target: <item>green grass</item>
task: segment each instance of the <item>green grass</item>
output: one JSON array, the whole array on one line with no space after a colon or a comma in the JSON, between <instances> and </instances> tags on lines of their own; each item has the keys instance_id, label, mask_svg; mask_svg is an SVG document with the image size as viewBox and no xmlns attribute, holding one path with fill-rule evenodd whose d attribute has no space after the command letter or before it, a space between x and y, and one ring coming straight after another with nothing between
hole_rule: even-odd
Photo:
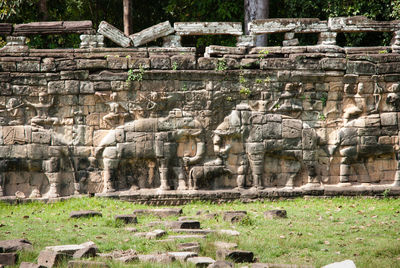
<instances>
[{"instance_id":1,"label":"green grass","mask_svg":"<svg viewBox=\"0 0 400 268\"><path fill-rule=\"evenodd\" d=\"M253 251L259 262L295 264L311 264L319 267L337 261L352 259L358 267L400 267L400 229L399 224L400 200L396 199L348 198L312 199L302 199L258 202L245 204L239 202L220 204L203 203L199 202L183 206L183 215L198 218L201 222L202 228L221 229L234 229L242 234L237 237L215 234L209 235L204 241L200 241L202 247L200 255L215 258L215 249L212 244L213 241L236 242L239 249ZM125 225L114 222L114 215L131 213L134 209L147 208L149 207L116 200L95 198L80 198L51 204L35 202L27 204L15 205L0 203L0 227L0 240L19 238L25 238L33 243L34 251L21 253L20 261L36 262L39 253L45 246L68 244L75 244L92 241L97 244L101 252L116 250L133 249L142 254L157 252L176 251L177 242L161 243L156 241L133 237L133 233L124 230ZM221 215L216 219L207 220L195 214L200 210L207 210L211 213L229 210L246 210L248 215L243 222L233 224L223 221ZM69 219L69 213L74 210L86 210L88 209L101 211L104 216L84 219ZM263 211L277 208L287 209L288 219L264 220ZM147 228L147 223L161 219L153 216L138 216L139 224L133 225L140 231L149 231L156 228ZM169 266L150 264L129 264L130 267L193 267L176 262ZM128 267L128 266L108 261L112 267ZM162 220L176 220L178 217L169 217Z\"/></svg>"}]
</instances>

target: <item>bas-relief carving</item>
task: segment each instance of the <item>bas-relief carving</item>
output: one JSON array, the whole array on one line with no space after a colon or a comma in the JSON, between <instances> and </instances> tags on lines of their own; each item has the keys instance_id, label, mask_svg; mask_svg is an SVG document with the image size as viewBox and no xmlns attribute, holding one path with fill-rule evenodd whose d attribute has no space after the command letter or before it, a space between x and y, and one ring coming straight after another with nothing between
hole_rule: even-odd
<instances>
[{"instance_id":1,"label":"bas-relief carving","mask_svg":"<svg viewBox=\"0 0 400 268\"><path fill-rule=\"evenodd\" d=\"M171 109L168 115L161 115L177 100L175 95L163 92L135 92L135 99L122 101L116 92L98 92L94 95L105 105L107 112L102 118L108 130L91 154L75 155L75 148L87 144L86 133L92 131L86 124L86 118L81 108L75 108L65 119L52 116L50 108L55 105L54 98L40 92L38 102L21 101L11 97L1 112L7 114L8 124L2 127L3 144L24 146L23 151L29 151L28 146L35 145L47 147L34 153L43 155L33 156L26 153L12 153L13 160L29 163L34 158L40 168L29 167L25 170L42 173L43 183L30 184L25 194L33 198L77 194L88 192L108 192L124 189L135 191L141 188L157 188L161 190L191 190L217 188L211 181L226 178L235 181L236 189L250 188L254 190L277 186L291 189L296 186L315 189L331 182L322 177L318 166L320 153L325 157L339 160L339 185L349 185L354 174L363 173L357 183L372 183L376 181L368 178L369 171L367 166L371 159L391 159L396 161L400 158L398 136L399 85L395 83L386 88L374 79L372 94L366 94L364 82L343 85L343 95L342 104L335 104L341 111L335 111L341 118L328 118L325 123L336 122L329 139L324 144L314 128L302 119L302 95L307 91L301 83L285 83L278 95L268 91L261 92L261 100L248 100L236 105L232 110L214 130L205 128L201 122L210 122L210 120L179 109ZM0 181L0 196L5 194L6 176L10 171L10 162L6 159L2 165ZM29 121L23 106L33 107L35 114ZM398 164L394 176L394 185L400 186L400 173ZM41 150L58 151L55 155ZM326 168L330 173L330 162ZM206 147L213 150L206 153ZM24 121L32 124L24 126ZM212 135L205 135L208 130ZM189 103L184 107L193 105Z\"/></svg>"}]
</instances>

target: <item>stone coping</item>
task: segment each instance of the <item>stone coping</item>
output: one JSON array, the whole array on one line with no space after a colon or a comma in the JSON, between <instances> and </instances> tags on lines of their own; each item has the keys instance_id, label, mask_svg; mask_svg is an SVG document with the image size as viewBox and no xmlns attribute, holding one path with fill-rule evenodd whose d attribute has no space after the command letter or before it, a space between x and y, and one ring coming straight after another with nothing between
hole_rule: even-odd
<instances>
[{"instance_id":1,"label":"stone coping","mask_svg":"<svg viewBox=\"0 0 400 268\"><path fill-rule=\"evenodd\" d=\"M157 189L144 189L133 191L118 191L107 193L98 193L94 196L101 198L113 198L140 204L155 205L182 205L190 203L194 201L209 201L217 203L231 202L237 200L244 202L250 202L282 198L289 199L303 197L328 198L342 196L354 197L358 196L380 198L387 196L396 198L400 196L400 187L389 185L364 185L363 184L350 186L324 185L323 187L306 189L302 187L296 187L292 189L284 188L268 188L261 190L244 189L242 190L216 190L178 191L174 190L168 191L161 191ZM81 198L88 195L76 195L54 198L33 198L19 199L14 196L8 196L0 197L0 202L15 204L35 202L52 203L67 200L73 198Z\"/></svg>"}]
</instances>

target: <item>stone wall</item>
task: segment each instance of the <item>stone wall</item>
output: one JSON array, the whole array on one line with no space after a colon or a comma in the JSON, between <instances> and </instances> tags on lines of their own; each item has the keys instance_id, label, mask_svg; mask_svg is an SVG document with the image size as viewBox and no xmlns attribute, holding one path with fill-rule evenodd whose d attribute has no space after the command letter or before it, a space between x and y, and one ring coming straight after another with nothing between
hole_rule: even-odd
<instances>
[{"instance_id":1,"label":"stone wall","mask_svg":"<svg viewBox=\"0 0 400 268\"><path fill-rule=\"evenodd\" d=\"M296 191L300 189L318 191L334 187L366 188L374 189L400 186L398 167L399 129L399 106L400 54L391 53L391 47L343 48L332 45L275 47L229 47L211 46L207 48L205 57L196 53L195 48L180 47L170 48L103 48L81 49L29 49L24 45L4 47L0 52L1 115L0 120L0 194L5 196L50 197L129 190L133 194L141 193L142 189L175 190L184 194L188 190L252 189L257 192L273 189Z\"/></svg>"}]
</instances>

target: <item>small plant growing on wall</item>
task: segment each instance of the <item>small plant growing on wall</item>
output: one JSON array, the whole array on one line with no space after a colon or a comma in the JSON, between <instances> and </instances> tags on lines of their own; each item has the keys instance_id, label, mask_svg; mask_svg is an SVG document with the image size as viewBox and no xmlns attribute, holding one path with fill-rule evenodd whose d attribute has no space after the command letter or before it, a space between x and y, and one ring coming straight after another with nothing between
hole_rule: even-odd
<instances>
[{"instance_id":1,"label":"small plant growing on wall","mask_svg":"<svg viewBox=\"0 0 400 268\"><path fill-rule=\"evenodd\" d=\"M215 69L217 71L223 71L227 70L227 64L225 59L218 59L217 65Z\"/></svg>"},{"instance_id":2,"label":"small plant growing on wall","mask_svg":"<svg viewBox=\"0 0 400 268\"><path fill-rule=\"evenodd\" d=\"M141 82L143 79L144 69L142 65L139 65L139 70L140 71L136 72L132 69L131 68L128 72L128 77L126 82L129 83L131 81L137 81Z\"/></svg>"},{"instance_id":3,"label":"small plant growing on wall","mask_svg":"<svg viewBox=\"0 0 400 268\"><path fill-rule=\"evenodd\" d=\"M178 68L178 63L177 62L173 62L172 64L172 68L173 70L177 70Z\"/></svg>"}]
</instances>

